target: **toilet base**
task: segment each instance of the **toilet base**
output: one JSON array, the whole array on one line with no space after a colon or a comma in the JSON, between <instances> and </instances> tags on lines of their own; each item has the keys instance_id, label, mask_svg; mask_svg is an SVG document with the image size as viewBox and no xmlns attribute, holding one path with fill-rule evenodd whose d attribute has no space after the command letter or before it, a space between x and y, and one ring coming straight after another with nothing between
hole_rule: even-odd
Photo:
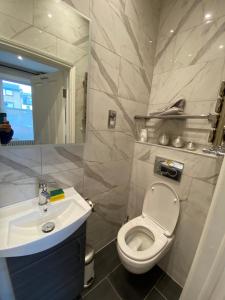
<instances>
[{"instance_id":1,"label":"toilet base","mask_svg":"<svg viewBox=\"0 0 225 300\"><path fill-rule=\"evenodd\" d=\"M168 243L164 249L157 255L151 259L150 259L146 261L135 261L126 256L122 251L119 246L117 241L117 249L120 260L123 266L130 272L136 274L142 274L147 272L156 265L169 250L171 248L173 240L173 238L168 239Z\"/></svg>"}]
</instances>

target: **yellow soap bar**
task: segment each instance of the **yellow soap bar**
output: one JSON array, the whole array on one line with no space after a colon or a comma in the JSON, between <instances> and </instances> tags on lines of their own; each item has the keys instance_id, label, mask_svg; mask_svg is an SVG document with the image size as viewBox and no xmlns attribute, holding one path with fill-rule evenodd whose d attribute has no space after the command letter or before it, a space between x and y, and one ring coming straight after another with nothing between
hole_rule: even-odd
<instances>
[{"instance_id":1,"label":"yellow soap bar","mask_svg":"<svg viewBox=\"0 0 225 300\"><path fill-rule=\"evenodd\" d=\"M50 197L50 202L52 202L64 199L65 197L64 193L54 196Z\"/></svg>"}]
</instances>

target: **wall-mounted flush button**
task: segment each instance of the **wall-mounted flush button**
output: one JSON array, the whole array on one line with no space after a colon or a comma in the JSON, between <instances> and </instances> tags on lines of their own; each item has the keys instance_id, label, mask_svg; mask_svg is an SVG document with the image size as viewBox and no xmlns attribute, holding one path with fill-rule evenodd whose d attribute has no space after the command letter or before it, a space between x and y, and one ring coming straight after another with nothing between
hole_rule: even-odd
<instances>
[{"instance_id":1,"label":"wall-mounted flush button","mask_svg":"<svg viewBox=\"0 0 225 300\"><path fill-rule=\"evenodd\" d=\"M164 159L166 158L156 157L154 168L154 173L158 174L158 175L166 177L176 181L180 182L184 167L184 165L183 163L172 160ZM175 203L176 199L174 199L174 201Z\"/></svg>"},{"instance_id":2,"label":"wall-mounted flush button","mask_svg":"<svg viewBox=\"0 0 225 300\"><path fill-rule=\"evenodd\" d=\"M114 129L116 126L116 111L110 110L109 109L108 118L108 128L110 129Z\"/></svg>"}]
</instances>

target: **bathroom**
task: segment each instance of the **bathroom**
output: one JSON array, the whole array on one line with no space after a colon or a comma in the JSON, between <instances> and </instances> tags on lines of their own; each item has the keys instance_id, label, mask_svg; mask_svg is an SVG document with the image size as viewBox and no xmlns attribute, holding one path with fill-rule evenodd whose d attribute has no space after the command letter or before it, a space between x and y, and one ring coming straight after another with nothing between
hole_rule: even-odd
<instances>
[{"instance_id":1,"label":"bathroom","mask_svg":"<svg viewBox=\"0 0 225 300\"><path fill-rule=\"evenodd\" d=\"M225 107L223 108L225 71L225 0L6 0L0 0L0 113L7 111L7 118L15 133L9 143L0 147L0 300L79 299L89 300L98 299L148 299L188 300L224 299L224 222L222 213L225 205L222 198L224 192L223 135ZM136 274L125 264L121 232L149 209L144 200L155 198L150 194L159 185L160 192L164 188L168 198L176 199L172 229L165 238L174 237L170 245L157 262ZM77 219L65 228L44 233L42 239L32 247L19 238L27 229L20 224L34 224L38 214L29 214L30 220L21 218L31 200L36 209L46 221L53 221L47 217L55 207L67 214L67 220ZM15 85L32 86L33 108L28 98L21 117L8 99L13 95L7 84L13 81ZM85 241L92 248L94 255L94 279L90 287L83 289ZM59 201L43 204L40 200L40 182L44 192L51 190L61 193L55 196ZM183 100L182 112L172 117L166 113L150 118L150 114L171 109L179 100ZM62 96L55 106L44 98L53 96L58 90L53 85L59 83ZM157 168L166 165L166 173L171 167L180 173L180 177L175 180ZM69 203L67 197L78 201L86 213L77 220L78 208L72 199ZM5 239L3 228L6 223L11 234ZM29 138L17 136L17 131L24 135L25 129L29 131ZM41 80L52 85L44 89ZM171 208L159 211L162 215L169 212ZM80 251L82 259L76 257L75 251ZM14 218L11 222L7 221L11 212ZM61 75L55 79L55 72ZM25 111L29 117L25 120ZM62 228L65 220L61 219Z\"/></svg>"}]
</instances>

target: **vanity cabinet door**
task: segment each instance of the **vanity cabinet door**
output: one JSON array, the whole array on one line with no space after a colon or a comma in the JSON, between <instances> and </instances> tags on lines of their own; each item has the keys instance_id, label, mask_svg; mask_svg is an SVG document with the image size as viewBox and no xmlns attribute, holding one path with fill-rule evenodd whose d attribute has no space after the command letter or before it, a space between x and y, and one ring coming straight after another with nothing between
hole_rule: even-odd
<instances>
[{"instance_id":1,"label":"vanity cabinet door","mask_svg":"<svg viewBox=\"0 0 225 300\"><path fill-rule=\"evenodd\" d=\"M81 228L66 240L51 249L42 252L37 254L22 257L10 258L7 261L13 286L15 292L16 300L68 300L76 298L81 292L83 287L85 248L85 225L82 225Z\"/></svg>"}]
</instances>

